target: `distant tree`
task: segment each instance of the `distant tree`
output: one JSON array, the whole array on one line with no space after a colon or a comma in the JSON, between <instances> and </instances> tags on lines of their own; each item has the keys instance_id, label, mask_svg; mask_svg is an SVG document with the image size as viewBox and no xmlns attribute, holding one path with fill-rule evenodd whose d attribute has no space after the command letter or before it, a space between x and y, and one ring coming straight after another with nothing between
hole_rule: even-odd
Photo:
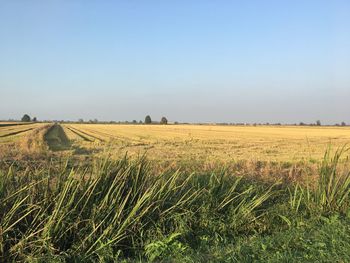
<instances>
[{"instance_id":1,"label":"distant tree","mask_svg":"<svg viewBox=\"0 0 350 263\"><path fill-rule=\"evenodd\" d=\"M317 126L321 126L321 121L319 120L317 120L316 123Z\"/></svg>"},{"instance_id":2,"label":"distant tree","mask_svg":"<svg viewBox=\"0 0 350 263\"><path fill-rule=\"evenodd\" d=\"M301 126L305 126L305 123L304 122L300 122L299 125Z\"/></svg>"},{"instance_id":3,"label":"distant tree","mask_svg":"<svg viewBox=\"0 0 350 263\"><path fill-rule=\"evenodd\" d=\"M345 122L341 122L341 126L346 126L346 123Z\"/></svg>"},{"instance_id":4,"label":"distant tree","mask_svg":"<svg viewBox=\"0 0 350 263\"><path fill-rule=\"evenodd\" d=\"M26 114L22 117L21 121L24 122L30 122L31 120L30 116L27 114Z\"/></svg>"},{"instance_id":5,"label":"distant tree","mask_svg":"<svg viewBox=\"0 0 350 263\"><path fill-rule=\"evenodd\" d=\"M175 125L179 124L178 121L175 121L174 124L177 124Z\"/></svg>"},{"instance_id":6,"label":"distant tree","mask_svg":"<svg viewBox=\"0 0 350 263\"><path fill-rule=\"evenodd\" d=\"M137 124L137 121L135 120L131 121L134 123L132 124Z\"/></svg>"},{"instance_id":7,"label":"distant tree","mask_svg":"<svg viewBox=\"0 0 350 263\"><path fill-rule=\"evenodd\" d=\"M37 122L37 117L33 117L32 121L35 122Z\"/></svg>"},{"instance_id":8,"label":"distant tree","mask_svg":"<svg viewBox=\"0 0 350 263\"><path fill-rule=\"evenodd\" d=\"M151 118L148 114L145 118L145 124L151 124L152 122Z\"/></svg>"},{"instance_id":9,"label":"distant tree","mask_svg":"<svg viewBox=\"0 0 350 263\"><path fill-rule=\"evenodd\" d=\"M83 123L84 121L81 117L78 121L79 123Z\"/></svg>"},{"instance_id":10,"label":"distant tree","mask_svg":"<svg viewBox=\"0 0 350 263\"><path fill-rule=\"evenodd\" d=\"M142 124L142 120L141 121L140 119L139 124Z\"/></svg>"},{"instance_id":11,"label":"distant tree","mask_svg":"<svg viewBox=\"0 0 350 263\"><path fill-rule=\"evenodd\" d=\"M98 119L96 117L93 121L94 123L98 123Z\"/></svg>"},{"instance_id":12,"label":"distant tree","mask_svg":"<svg viewBox=\"0 0 350 263\"><path fill-rule=\"evenodd\" d=\"M168 122L168 121L166 117L162 117L160 123L161 124L167 124Z\"/></svg>"}]
</instances>

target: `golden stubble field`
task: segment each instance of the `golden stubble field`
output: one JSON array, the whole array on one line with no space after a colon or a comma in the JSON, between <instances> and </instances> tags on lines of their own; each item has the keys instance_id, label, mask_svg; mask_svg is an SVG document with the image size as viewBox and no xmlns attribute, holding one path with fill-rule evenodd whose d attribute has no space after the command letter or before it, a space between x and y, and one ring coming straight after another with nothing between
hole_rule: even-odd
<instances>
[{"instance_id":1,"label":"golden stubble field","mask_svg":"<svg viewBox=\"0 0 350 263\"><path fill-rule=\"evenodd\" d=\"M10 142L18 141L19 140L32 131L36 129L45 125L46 124L38 123L24 123L4 122L0 122L0 144L4 144Z\"/></svg>"},{"instance_id":2,"label":"golden stubble field","mask_svg":"<svg viewBox=\"0 0 350 263\"><path fill-rule=\"evenodd\" d=\"M322 158L326 149L330 143L334 148L343 146L350 142L350 127L310 127L288 126L230 126L208 125L119 125L87 124L63 124L64 129L68 137L75 145L90 149L96 154L110 152L112 156L121 156L127 153L131 155L138 155L147 152L148 158L161 161L173 161L180 160L186 162L203 162L207 163L218 162L230 162L234 160L271 161L286 161L290 162L305 161L316 161Z\"/></svg>"},{"instance_id":3,"label":"golden stubble field","mask_svg":"<svg viewBox=\"0 0 350 263\"><path fill-rule=\"evenodd\" d=\"M350 143L350 127L322 127L278 126L230 126L208 125L127 125L105 124L61 124L71 144L61 147L63 154L69 154L99 156L107 154L117 158L126 154L131 156L147 154L148 159L164 162L207 163L225 163L242 160L257 161L272 161L283 162L316 161L321 160L326 149L330 143L334 149ZM50 124L30 123L24 125L0 126L0 146L30 138L35 130ZM60 137L53 132L51 137Z\"/></svg>"}]
</instances>

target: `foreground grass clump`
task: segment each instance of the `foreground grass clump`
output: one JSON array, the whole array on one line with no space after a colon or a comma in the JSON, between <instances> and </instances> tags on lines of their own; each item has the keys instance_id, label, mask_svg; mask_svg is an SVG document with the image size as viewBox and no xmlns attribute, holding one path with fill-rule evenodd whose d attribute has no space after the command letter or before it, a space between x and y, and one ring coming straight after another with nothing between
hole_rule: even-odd
<instances>
[{"instance_id":1,"label":"foreground grass clump","mask_svg":"<svg viewBox=\"0 0 350 263\"><path fill-rule=\"evenodd\" d=\"M148 261L193 262L204 261L219 262L281 261L315 260L317 251L324 251L324 261L336 256L338 261L347 261L346 253L350 239L349 226L349 173L343 162L340 169L340 160L343 150L339 150L332 159L327 153L321 166L319 180L311 184L287 185L258 182L231 175L224 171L216 174L183 174L177 171L169 171L157 174L145 159L131 160L124 158L118 161L108 160L97 160L87 165L72 168L68 162L36 169L11 167L0 173L0 261L30 261L43 262L58 261L81 262Z\"/></svg>"},{"instance_id":2,"label":"foreground grass clump","mask_svg":"<svg viewBox=\"0 0 350 263\"><path fill-rule=\"evenodd\" d=\"M48 168L43 170L18 172L12 166L6 173L2 173L0 186L1 252L2 258L20 260L54 258L84 260L93 260L98 258L133 257L138 256L146 247L149 258L154 258L151 244L154 239L173 234L180 235L185 239L195 235L194 228L205 229L210 213L213 219L228 220L233 232L246 225L250 225L257 219L258 209L271 195L270 189L259 191L257 187L243 184L239 178L232 177L198 176L185 176L175 172L158 175L152 173L145 159L131 162L124 159L119 161L104 161L86 168L69 169L68 166L55 170Z\"/></svg>"}]
</instances>

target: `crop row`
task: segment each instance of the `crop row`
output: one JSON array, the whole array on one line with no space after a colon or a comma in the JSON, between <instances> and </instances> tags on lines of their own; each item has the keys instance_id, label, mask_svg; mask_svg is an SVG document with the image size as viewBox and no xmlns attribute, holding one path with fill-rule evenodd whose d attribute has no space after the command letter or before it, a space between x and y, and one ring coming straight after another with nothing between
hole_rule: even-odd
<instances>
[{"instance_id":1,"label":"crop row","mask_svg":"<svg viewBox=\"0 0 350 263\"><path fill-rule=\"evenodd\" d=\"M31 131L37 127L41 126L37 124L31 124L29 125L20 125L4 126L0 127L0 138L3 138L17 135L25 133Z\"/></svg>"},{"instance_id":2,"label":"crop row","mask_svg":"<svg viewBox=\"0 0 350 263\"><path fill-rule=\"evenodd\" d=\"M102 138L98 137L97 136L87 132L84 130L78 129L74 127L70 126L66 126L66 128L85 141L92 142L97 140L98 141L105 141Z\"/></svg>"}]
</instances>

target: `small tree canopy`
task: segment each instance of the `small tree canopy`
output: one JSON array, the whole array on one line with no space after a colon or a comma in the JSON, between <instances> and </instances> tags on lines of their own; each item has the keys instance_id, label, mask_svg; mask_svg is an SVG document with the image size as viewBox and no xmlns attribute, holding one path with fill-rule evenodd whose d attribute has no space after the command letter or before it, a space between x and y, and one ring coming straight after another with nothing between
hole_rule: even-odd
<instances>
[{"instance_id":1,"label":"small tree canopy","mask_svg":"<svg viewBox=\"0 0 350 263\"><path fill-rule=\"evenodd\" d=\"M321 126L321 121L319 120L317 120L316 123L317 126Z\"/></svg>"},{"instance_id":2,"label":"small tree canopy","mask_svg":"<svg viewBox=\"0 0 350 263\"><path fill-rule=\"evenodd\" d=\"M145 124L151 124L152 122L151 118L148 114L145 118Z\"/></svg>"},{"instance_id":3,"label":"small tree canopy","mask_svg":"<svg viewBox=\"0 0 350 263\"><path fill-rule=\"evenodd\" d=\"M32 121L35 122L37 122L37 117L33 117Z\"/></svg>"},{"instance_id":4,"label":"small tree canopy","mask_svg":"<svg viewBox=\"0 0 350 263\"><path fill-rule=\"evenodd\" d=\"M30 122L31 120L30 116L27 114L26 114L22 117L21 121L24 122Z\"/></svg>"},{"instance_id":5,"label":"small tree canopy","mask_svg":"<svg viewBox=\"0 0 350 263\"><path fill-rule=\"evenodd\" d=\"M342 121L341 126L346 126L346 124L347 123L343 122Z\"/></svg>"},{"instance_id":6,"label":"small tree canopy","mask_svg":"<svg viewBox=\"0 0 350 263\"><path fill-rule=\"evenodd\" d=\"M166 117L162 117L160 123L161 124L167 124L168 122L168 121Z\"/></svg>"}]
</instances>

